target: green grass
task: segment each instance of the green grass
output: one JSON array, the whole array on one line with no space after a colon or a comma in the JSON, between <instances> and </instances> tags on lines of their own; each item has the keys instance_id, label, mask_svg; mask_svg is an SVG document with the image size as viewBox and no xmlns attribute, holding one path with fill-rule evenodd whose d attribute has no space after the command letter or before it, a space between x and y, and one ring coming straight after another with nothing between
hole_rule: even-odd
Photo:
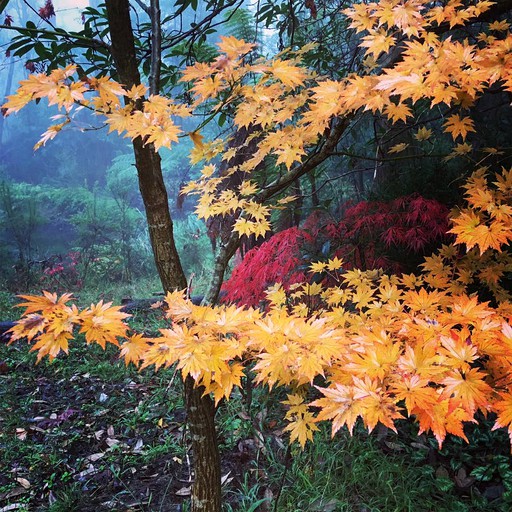
<instances>
[{"instance_id":1,"label":"green grass","mask_svg":"<svg viewBox=\"0 0 512 512\"><path fill-rule=\"evenodd\" d=\"M279 510L283 512L299 510L309 511L322 510L382 512L435 511L455 510L451 497L439 495L432 468L427 466L414 466L402 457L386 455L378 448L373 438L349 437L346 433L339 435L335 441L328 440L325 434L304 452L295 454L286 486L283 491L280 502ZM445 509L446 501L451 503Z\"/></svg>"}]
</instances>

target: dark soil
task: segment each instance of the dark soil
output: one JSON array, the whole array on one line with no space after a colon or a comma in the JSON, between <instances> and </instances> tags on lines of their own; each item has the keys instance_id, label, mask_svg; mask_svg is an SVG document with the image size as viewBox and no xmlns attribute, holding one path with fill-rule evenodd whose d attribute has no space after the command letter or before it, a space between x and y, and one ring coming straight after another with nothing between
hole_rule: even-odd
<instances>
[{"instance_id":1,"label":"dark soil","mask_svg":"<svg viewBox=\"0 0 512 512\"><path fill-rule=\"evenodd\" d=\"M31 511L59 510L90 511L179 511L188 499L193 475L185 414L181 400L181 385L171 372L156 375L140 374L133 370L125 370L112 355L110 376L104 353L97 355L96 367L85 345L67 358L58 358L52 365L44 361L35 367L33 359L26 356L26 344L18 347L0 347L0 358L5 366L0 376L0 510L17 510L3 507L26 504ZM220 440L225 446L223 460L224 489L228 500L250 465L259 474L253 461L257 459L257 436L243 437L240 427L244 420L238 418L232 426L240 432L231 431L226 439L220 433Z\"/></svg>"}]
</instances>

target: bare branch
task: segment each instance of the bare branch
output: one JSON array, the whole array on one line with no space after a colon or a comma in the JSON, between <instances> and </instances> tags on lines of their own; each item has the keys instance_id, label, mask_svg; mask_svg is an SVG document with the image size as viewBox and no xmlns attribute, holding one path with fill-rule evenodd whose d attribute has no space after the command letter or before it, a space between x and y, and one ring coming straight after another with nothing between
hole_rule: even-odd
<instances>
[{"instance_id":1,"label":"bare branch","mask_svg":"<svg viewBox=\"0 0 512 512\"><path fill-rule=\"evenodd\" d=\"M150 88L150 94L155 95L159 93L160 89L161 57L161 13L159 0L151 0L150 5L150 10L151 26L152 30L151 35L151 63L149 80Z\"/></svg>"},{"instance_id":2,"label":"bare branch","mask_svg":"<svg viewBox=\"0 0 512 512\"><path fill-rule=\"evenodd\" d=\"M135 0L135 1L144 12L150 16L151 16L151 12L150 7L149 7L141 0Z\"/></svg>"}]
</instances>

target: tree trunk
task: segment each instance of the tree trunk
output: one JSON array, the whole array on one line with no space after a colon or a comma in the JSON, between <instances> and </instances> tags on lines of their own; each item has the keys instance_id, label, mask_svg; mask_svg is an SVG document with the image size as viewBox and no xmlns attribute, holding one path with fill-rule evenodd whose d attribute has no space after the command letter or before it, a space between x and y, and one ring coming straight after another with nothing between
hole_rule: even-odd
<instances>
[{"instance_id":1,"label":"tree trunk","mask_svg":"<svg viewBox=\"0 0 512 512\"><path fill-rule=\"evenodd\" d=\"M194 482L191 500L191 512L219 512L221 508L221 476L220 457L215 425L215 405L209 395L202 396L204 388L194 388L194 381L190 376L185 379L185 393L188 422L193 445L194 457Z\"/></svg>"},{"instance_id":2,"label":"tree trunk","mask_svg":"<svg viewBox=\"0 0 512 512\"><path fill-rule=\"evenodd\" d=\"M133 145L140 190L145 208L150 239L158 272L163 285L164 291L186 288L187 283L175 245L173 235L173 226L169 211L168 198L162 174L160 157L151 144L144 145L140 137L133 141ZM112 56L121 82L128 88L140 84L140 78L130 17L128 0L108 0L106 5L112 44Z\"/></svg>"},{"instance_id":3,"label":"tree trunk","mask_svg":"<svg viewBox=\"0 0 512 512\"><path fill-rule=\"evenodd\" d=\"M145 208L150 238L157 268L164 291L186 288L187 282L174 242L172 221L169 210L168 199L161 168L161 160L152 145L144 145L141 138L136 138L133 145L140 189ZM214 422L215 408L209 396L203 396L203 390L194 388L192 377L185 381L185 397L188 421L192 437L192 447L194 459L195 479L192 491L191 504L191 512L220 512L221 506L220 459ZM112 54L120 82L128 88L140 84L140 77L136 55L128 0L107 0L106 5L112 45Z\"/></svg>"}]
</instances>

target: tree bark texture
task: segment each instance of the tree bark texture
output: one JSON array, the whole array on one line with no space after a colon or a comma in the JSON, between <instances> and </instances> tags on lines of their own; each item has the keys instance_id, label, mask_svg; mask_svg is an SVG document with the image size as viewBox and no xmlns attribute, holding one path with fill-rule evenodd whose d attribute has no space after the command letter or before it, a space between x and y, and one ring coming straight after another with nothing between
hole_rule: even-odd
<instances>
[{"instance_id":1,"label":"tree bark texture","mask_svg":"<svg viewBox=\"0 0 512 512\"><path fill-rule=\"evenodd\" d=\"M157 268L164 291L187 288L187 282L174 242L172 221L169 210L168 197L163 178L160 158L152 145L145 145L140 137L133 141L133 145L140 189L145 208L150 238ZM221 512L221 487L220 458L214 421L215 407L209 395L203 396L203 390L195 388L193 379L189 376L185 381L185 398L189 428L191 433L195 478L192 490L191 505L191 512ZM130 17L130 9L128 0L107 0L106 5L111 37L112 53L120 82L128 88L140 84L140 78ZM151 19L155 21L159 16L154 12ZM152 77L159 75L153 67ZM158 2L152 2L151 6L158 6ZM142 106L142 99L137 106ZM152 81L153 89L156 82Z\"/></svg>"},{"instance_id":2,"label":"tree bark texture","mask_svg":"<svg viewBox=\"0 0 512 512\"><path fill-rule=\"evenodd\" d=\"M175 245L173 235L173 226L169 210L168 197L162 174L160 156L155 151L153 146L149 144L145 145L140 137L133 141L133 146L140 190L145 207L150 239L158 272L163 285L164 291L187 288L187 281ZM125 0L107 0L106 5L111 37L112 54L121 83L128 88L140 84L140 78L130 17L129 2Z\"/></svg>"},{"instance_id":3,"label":"tree bark texture","mask_svg":"<svg viewBox=\"0 0 512 512\"><path fill-rule=\"evenodd\" d=\"M191 500L191 512L221 512L221 472L220 457L215 425L215 405L209 395L203 396L204 388L195 388L193 379L189 376L184 380L187 416L191 436L194 455L194 482Z\"/></svg>"}]
</instances>

